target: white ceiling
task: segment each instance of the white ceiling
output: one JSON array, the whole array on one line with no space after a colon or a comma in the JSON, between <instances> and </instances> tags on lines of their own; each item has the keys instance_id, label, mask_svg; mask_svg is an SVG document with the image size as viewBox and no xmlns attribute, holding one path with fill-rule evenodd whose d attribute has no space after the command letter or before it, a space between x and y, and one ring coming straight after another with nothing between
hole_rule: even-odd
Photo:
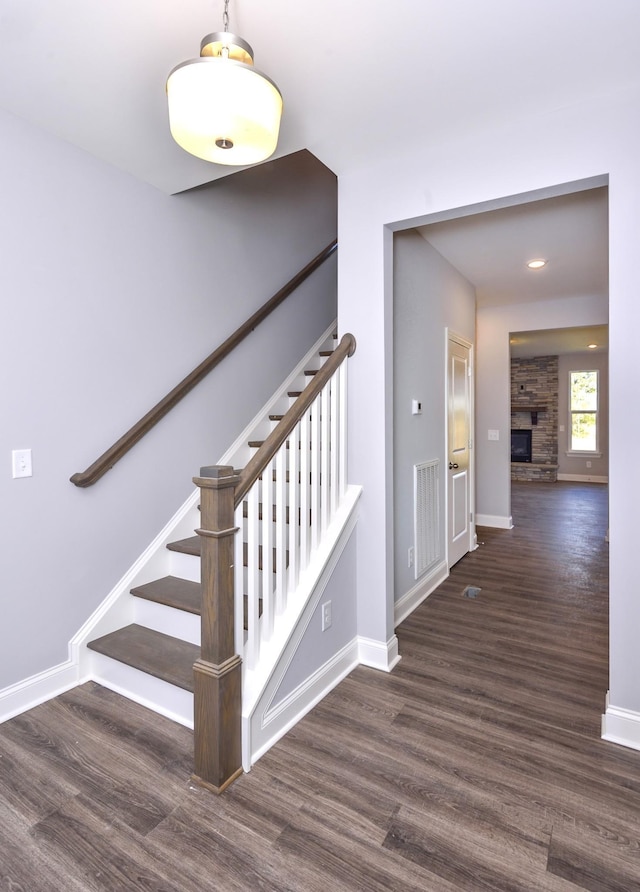
<instances>
[{"instance_id":1,"label":"white ceiling","mask_svg":"<svg viewBox=\"0 0 640 892\"><path fill-rule=\"evenodd\" d=\"M513 358L529 358L539 356L551 356L563 354L592 353L608 353L608 325L597 325L570 328L515 332L510 332L510 353ZM589 344L596 344L595 348L589 350Z\"/></svg>"},{"instance_id":2,"label":"white ceiling","mask_svg":"<svg viewBox=\"0 0 640 892\"><path fill-rule=\"evenodd\" d=\"M477 129L515 118L533 119L549 111L640 85L640 2L636 0L444 0L359 0L230 0L231 29L254 46L256 65L279 85L286 102L276 158L306 148L338 175L415 145L441 144ZM177 64L198 54L201 37L222 27L223 0L111 0L107 3L94 0L2 0L0 7L0 106L169 194L234 173L236 168L210 164L188 155L173 142L168 129L165 89L166 75ZM581 295L607 296L607 209L605 188L437 224L421 231L476 287L480 306ZM531 274L523 264L534 255L550 260L543 271Z\"/></svg>"},{"instance_id":3,"label":"white ceiling","mask_svg":"<svg viewBox=\"0 0 640 892\"><path fill-rule=\"evenodd\" d=\"M475 287L478 308L547 301L559 298L593 298L606 307L608 300L608 188L600 187L457 218L419 227L417 231ZM608 352L608 334L607 325L511 333L511 355L518 358L584 352L591 342L598 345L594 352ZM545 259L548 265L538 270L528 270L527 262L533 259Z\"/></svg>"},{"instance_id":4,"label":"white ceiling","mask_svg":"<svg viewBox=\"0 0 640 892\"><path fill-rule=\"evenodd\" d=\"M337 174L414 144L446 142L473 127L490 127L496 121L539 114L640 83L640 55L637 48L640 20L639 0L438 0L231 0L231 29L253 44L256 66L276 80L286 103L277 157L306 147ZM180 191L233 172L186 155L171 139L167 122L165 82L171 67L198 54L201 37L221 28L224 0L108 0L3 0L0 9L0 106L167 192Z\"/></svg>"},{"instance_id":5,"label":"white ceiling","mask_svg":"<svg viewBox=\"0 0 640 892\"><path fill-rule=\"evenodd\" d=\"M455 267L476 287L477 306L484 307L574 297L608 298L608 199L606 186L419 227L418 231ZM527 261L538 258L547 259L547 265L539 270L527 269Z\"/></svg>"}]
</instances>

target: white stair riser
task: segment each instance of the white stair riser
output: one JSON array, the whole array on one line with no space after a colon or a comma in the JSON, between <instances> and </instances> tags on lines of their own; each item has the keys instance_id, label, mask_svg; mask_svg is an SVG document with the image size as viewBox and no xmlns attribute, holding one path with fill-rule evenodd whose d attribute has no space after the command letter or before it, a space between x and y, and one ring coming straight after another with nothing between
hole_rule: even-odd
<instances>
[{"instance_id":1,"label":"white stair riser","mask_svg":"<svg viewBox=\"0 0 640 892\"><path fill-rule=\"evenodd\" d=\"M132 700L189 728L193 728L193 694L102 654L92 652L92 680Z\"/></svg>"},{"instance_id":2,"label":"white stair riser","mask_svg":"<svg viewBox=\"0 0 640 892\"><path fill-rule=\"evenodd\" d=\"M201 621L200 616L140 598L135 597L134 622L139 625L200 646Z\"/></svg>"},{"instance_id":3,"label":"white stair riser","mask_svg":"<svg viewBox=\"0 0 640 892\"><path fill-rule=\"evenodd\" d=\"M197 583L201 582L201 573L200 558L196 556L186 554L172 551L170 563L170 575Z\"/></svg>"}]
</instances>

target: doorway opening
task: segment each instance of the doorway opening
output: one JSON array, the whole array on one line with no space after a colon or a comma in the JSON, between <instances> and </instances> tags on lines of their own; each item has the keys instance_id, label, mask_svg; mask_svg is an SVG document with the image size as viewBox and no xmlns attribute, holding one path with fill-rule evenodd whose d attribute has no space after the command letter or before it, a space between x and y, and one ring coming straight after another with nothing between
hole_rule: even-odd
<instances>
[{"instance_id":1,"label":"doorway opening","mask_svg":"<svg viewBox=\"0 0 640 892\"><path fill-rule=\"evenodd\" d=\"M405 494L411 484L406 480L414 463L432 457L439 447L433 438L446 445L446 410L433 333L443 330L445 320L456 328L455 315L467 320L469 286L473 297L474 320L471 334L464 332L477 349L475 408L476 435L471 448L471 462L480 465L474 489L475 505L470 514L477 525L507 529L512 527L511 486L513 464L535 470L543 482L568 472L561 462L567 423L554 406L556 432L553 452L539 439L545 410L548 414L550 405L537 398L532 385L527 416L513 424L510 372L512 336L528 337L528 333L608 325L608 177L602 176L405 221L389 227L394 233L393 371L394 391L394 565L396 600L416 585L415 576L406 574L411 555L404 518L408 515ZM414 397L424 406L424 393L434 394L440 412L430 412L427 435L415 437L421 422L408 414ZM511 462L511 430L529 428L532 437L531 462ZM411 463L407 461L407 443L412 439L424 448ZM545 257L549 262L537 272L529 269L526 262L533 257ZM592 458L583 458L582 476L606 476L585 473ZM448 473L449 459L443 462L443 472Z\"/></svg>"}]
</instances>

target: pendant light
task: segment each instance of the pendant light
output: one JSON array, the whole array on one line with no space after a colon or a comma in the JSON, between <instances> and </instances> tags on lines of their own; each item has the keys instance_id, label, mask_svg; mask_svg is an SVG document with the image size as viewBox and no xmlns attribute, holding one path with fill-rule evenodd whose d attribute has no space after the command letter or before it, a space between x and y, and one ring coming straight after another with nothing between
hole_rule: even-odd
<instances>
[{"instance_id":1,"label":"pendant light","mask_svg":"<svg viewBox=\"0 0 640 892\"><path fill-rule=\"evenodd\" d=\"M272 80L253 67L253 50L245 40L229 32L228 0L224 1L223 32L215 32L203 37L199 57L179 64L170 73L166 84L171 134L176 142L189 153L210 162L229 165L250 165L264 160L274 153L277 143L282 107L282 95Z\"/></svg>"}]
</instances>

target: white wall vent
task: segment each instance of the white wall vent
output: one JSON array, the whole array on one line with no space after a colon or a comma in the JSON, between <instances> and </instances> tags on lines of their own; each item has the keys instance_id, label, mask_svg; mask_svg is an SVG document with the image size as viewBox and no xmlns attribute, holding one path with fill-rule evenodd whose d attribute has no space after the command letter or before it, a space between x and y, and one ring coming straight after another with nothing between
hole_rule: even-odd
<instances>
[{"instance_id":1,"label":"white wall vent","mask_svg":"<svg viewBox=\"0 0 640 892\"><path fill-rule=\"evenodd\" d=\"M416 580L440 560L439 535L440 518L439 505L439 489L440 461L436 459L414 465L414 530L415 552L415 576Z\"/></svg>"}]
</instances>

